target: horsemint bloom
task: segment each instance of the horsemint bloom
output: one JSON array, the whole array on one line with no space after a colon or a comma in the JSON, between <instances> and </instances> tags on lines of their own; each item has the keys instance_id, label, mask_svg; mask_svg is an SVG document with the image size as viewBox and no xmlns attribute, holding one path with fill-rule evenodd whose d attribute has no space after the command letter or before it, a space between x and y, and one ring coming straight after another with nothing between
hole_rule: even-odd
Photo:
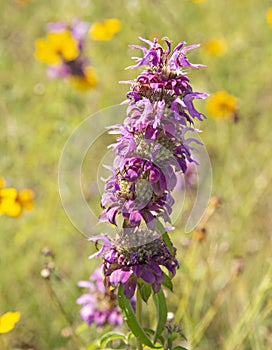
<instances>
[{"instance_id":1,"label":"horsemint bloom","mask_svg":"<svg viewBox=\"0 0 272 350\"><path fill-rule=\"evenodd\" d=\"M206 98L207 94L193 91L188 77L185 71L190 67L198 69L201 65L189 63L186 53L199 45L185 46L185 42L181 42L171 51L171 42L165 38L167 49L163 49L156 39L152 42L141 38L144 43L149 45L149 49L141 46L131 46L142 50L144 58L134 58L138 63L130 68L146 67L135 80L124 82L130 84L130 90L127 95L127 117L122 125L117 125L110 127L110 132L119 135L115 144L110 146L115 150L116 156L112 167L107 168L113 173L106 182L105 189L101 203L103 210L100 217L100 221L106 221L119 227L117 235L115 239L102 235L90 239L90 241L97 241L102 240L104 243L100 251L90 257L103 256L104 275L109 284L116 286L120 284L124 286L124 293L127 298L131 298L134 294L137 286L144 285L155 293L159 292L164 282L175 275L178 263L175 257L176 251L167 234L161 236L167 229L160 221L169 222L174 201L171 194L177 182L176 174L179 170L184 174L187 168L187 164L194 162L191 152L194 148L194 143L201 144L195 137L188 136L189 132L194 133L200 131L193 127L194 119L201 121L206 117L196 109L193 102L195 98L200 99Z\"/></svg>"},{"instance_id":2,"label":"horsemint bloom","mask_svg":"<svg viewBox=\"0 0 272 350\"><path fill-rule=\"evenodd\" d=\"M152 286L153 291L156 293L160 290L161 286L165 279L165 274L162 267L167 269L171 276L174 276L179 265L175 257L175 249L172 245L170 249L165 243L160 235L156 232L140 227L134 228L126 228L120 231L115 239L111 239L106 235L101 235L90 238L90 241L103 241L103 247L96 253L89 257L91 258L103 255L103 260L104 272L106 279L111 285L116 286L120 284L124 284L124 293L127 298L132 298L135 292L136 287L138 282L144 282Z\"/></svg>"},{"instance_id":3,"label":"horsemint bloom","mask_svg":"<svg viewBox=\"0 0 272 350\"><path fill-rule=\"evenodd\" d=\"M171 42L166 38L167 50L163 49L155 38L153 42L140 38L145 43L149 45L149 49L143 46L131 46L143 51L143 58L134 57L138 64L127 68L145 67L144 71L134 80L123 82L131 85L125 102L128 103L127 114L124 124L111 127L111 133L121 134L116 144L111 146L116 150L116 156L111 176L107 181L101 203L104 210L101 216L102 221L106 220L116 225L117 214L121 214L126 221L132 226L138 226L143 219L149 228L155 229L154 218L163 217L164 221L168 221L174 201L171 195L176 183L176 171L186 172L187 164L194 161L191 155L194 143L202 144L196 139L186 135L190 132L199 132L193 126L194 119L201 120L206 117L194 107L193 100L206 98L207 94L193 91L188 77L185 71L188 67L199 69L202 65L190 63L186 55L188 51L198 47L200 45L185 46L185 42L181 42L171 51Z\"/></svg>"},{"instance_id":4,"label":"horsemint bloom","mask_svg":"<svg viewBox=\"0 0 272 350\"><path fill-rule=\"evenodd\" d=\"M102 269L98 267L90 277L89 281L79 281L77 286L84 288L88 288L89 292L84 294L77 299L77 303L83 306L80 312L81 318L89 325L93 323L97 324L98 326L102 326L108 323L112 325L120 325L124 322L121 315L121 311L118 306L117 298L115 290L111 287L104 284L103 277Z\"/></svg>"}]
</instances>

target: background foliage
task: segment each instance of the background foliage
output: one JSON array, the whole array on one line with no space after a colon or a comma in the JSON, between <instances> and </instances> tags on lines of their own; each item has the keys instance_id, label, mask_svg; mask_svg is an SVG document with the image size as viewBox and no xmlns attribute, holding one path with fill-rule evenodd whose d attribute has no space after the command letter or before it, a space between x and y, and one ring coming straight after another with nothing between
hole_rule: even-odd
<instances>
[{"instance_id":1,"label":"background foliage","mask_svg":"<svg viewBox=\"0 0 272 350\"><path fill-rule=\"evenodd\" d=\"M191 53L191 61L206 64L206 69L189 73L194 89L211 93L223 89L236 96L240 102L239 120L236 124L228 120L216 120L210 117L201 124L202 135L211 159L213 171L213 195L221 198L222 204L205 226L207 232L204 241L193 240L191 233L184 234L181 220L172 238L177 246L181 267L174 281L175 293L168 296L168 303L182 327L192 349L255 350L266 350L272 347L272 291L271 250L272 246L271 215L271 170L272 166L271 147L272 129L270 128L272 75L270 66L272 57L271 30L266 20L268 2L251 0L245 2L232 0L228 1L125 0L105 1L92 0L1 1L0 52L1 90L0 108L1 152L0 163L1 175L13 186L33 189L36 194L35 209L17 219L1 216L0 273L0 313L10 310L21 311L21 321L11 333L1 336L0 340L10 348L23 349L82 349L102 332L93 326L79 335L73 334L81 322L75 301L81 292L76 284L79 279L87 279L96 264L87 260L93 249L72 225L64 213L58 193L58 161L65 142L75 127L88 116L105 107L120 103L125 98L126 86L119 85L117 81L134 78L135 72L123 70L129 65L132 52L127 45L138 43L138 37L168 36L175 44L184 39L188 44L204 42L213 37L223 38L228 46L224 56L207 55L201 50ZM34 41L45 34L45 24L49 21L70 20L74 17L92 22L114 17L122 21L122 30L109 42L88 42L88 52L99 76L99 87L83 95L61 81L48 81L43 64L33 59ZM50 283L39 275L45 263L54 260L56 272ZM99 157L94 155L86 169L92 177L99 163ZM92 194L90 182L85 194L91 203L99 199ZM54 258L40 254L45 246L52 250ZM153 309L146 316L145 323L152 323ZM198 105L205 113L205 101ZM58 306L60 300L63 310Z\"/></svg>"}]
</instances>

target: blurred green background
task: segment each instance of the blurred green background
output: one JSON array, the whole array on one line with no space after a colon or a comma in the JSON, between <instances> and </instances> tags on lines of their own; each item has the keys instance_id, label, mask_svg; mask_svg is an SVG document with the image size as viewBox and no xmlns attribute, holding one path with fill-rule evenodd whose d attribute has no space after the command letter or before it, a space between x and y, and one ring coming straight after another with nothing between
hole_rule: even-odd
<instances>
[{"instance_id":1,"label":"blurred green background","mask_svg":"<svg viewBox=\"0 0 272 350\"><path fill-rule=\"evenodd\" d=\"M119 85L118 81L136 78L137 72L123 69L132 63L129 57L136 54L127 45L139 43L138 36L147 38L168 36L175 44L184 39L188 44L201 43L215 37L223 38L227 45L227 52L221 56L209 55L199 48L190 54L190 61L207 65L208 68L188 73L195 91L212 93L223 89L240 99L239 122L213 119L210 115L199 127L204 131L201 135L209 153L213 170L213 186L212 195L221 198L222 204L205 226L207 233L204 241L193 240L191 233L184 234L181 224L171 236L176 246L181 267L175 280L175 293L168 296L169 308L181 323L191 349L206 350L266 350L272 348L272 241L271 218L272 202L271 101L272 76L271 71L272 49L272 31L266 20L268 1L207 0L202 2L169 0L116 0L112 1L84 0L11 1L0 0L1 12L0 73L1 77L0 120L1 139L0 176L4 177L10 186L33 189L36 193L35 208L16 219L4 216L0 217L0 314L9 310L21 311L22 318L12 333L0 335L0 345L9 349L32 349L47 350L82 349L102 332L93 326L77 336L73 333L81 322L75 300L82 293L76 285L78 280L87 279L98 263L87 259L94 249L69 221L62 207L58 191L58 163L64 144L76 126L88 116L103 108L117 104L124 100L128 86ZM107 42L89 41L87 51L99 77L98 88L83 94L61 80L49 81L46 75L46 66L33 58L35 39L46 36L45 26L47 22L61 20L70 21L75 17L91 22L101 21L107 18L119 18L123 29ZM40 272L51 258L54 263L57 277L49 281L42 278ZM95 154L89 166L90 178L95 173L100 160ZM46 247L53 251L54 258L46 257L40 253ZM205 113L205 100L197 104L199 109ZM89 195L89 200L98 204L99 197ZM99 147L106 147L109 140L105 139Z\"/></svg>"}]
</instances>

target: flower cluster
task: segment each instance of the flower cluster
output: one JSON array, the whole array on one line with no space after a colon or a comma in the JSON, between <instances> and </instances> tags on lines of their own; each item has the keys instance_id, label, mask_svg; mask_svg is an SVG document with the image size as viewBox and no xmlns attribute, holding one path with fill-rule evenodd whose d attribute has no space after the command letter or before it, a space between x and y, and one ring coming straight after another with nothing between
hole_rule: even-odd
<instances>
[{"instance_id":1,"label":"flower cluster","mask_svg":"<svg viewBox=\"0 0 272 350\"><path fill-rule=\"evenodd\" d=\"M11 187L5 187L5 180L0 176L0 215L5 214L12 217L19 217L22 213L23 209L27 210L31 210L33 208L34 192L29 189L24 189L19 191L15 188Z\"/></svg>"},{"instance_id":2,"label":"flower cluster","mask_svg":"<svg viewBox=\"0 0 272 350\"><path fill-rule=\"evenodd\" d=\"M95 70L90 64L89 60L85 54L85 40L88 34L93 40L110 40L113 35L120 30L121 25L118 19L109 19L102 24L98 22L93 24L75 19L69 24L62 22L51 22L47 24L47 29L48 33L46 39L37 39L35 43L36 48L35 57L37 60L48 64L48 76L51 78L62 78L67 80L79 90L84 91L94 88L97 84L98 79Z\"/></svg>"},{"instance_id":3,"label":"flower cluster","mask_svg":"<svg viewBox=\"0 0 272 350\"><path fill-rule=\"evenodd\" d=\"M167 234L168 226L162 225L161 220L165 223L170 221L170 217L174 201L171 194L177 183L177 172L186 173L188 164L195 163L192 154L195 144L202 144L190 134L199 132L193 126L195 119L201 121L206 117L194 107L194 99L203 99L207 97L205 93L193 91L186 70L190 68L199 69L202 65L190 63L186 53L200 45L185 46L185 42L181 42L172 50L170 41L166 39L166 50L159 44L157 38L152 41L139 38L150 47L140 46L131 46L142 51L143 57L134 57L136 64L127 68L145 68L135 80L121 82L130 85L130 90L127 94L127 116L123 124L115 125L109 128L111 133L119 135L115 144L111 145L115 152L115 159L112 167L107 168L113 173L106 182L105 189L101 203L103 210L100 217L101 221L108 222L116 226L118 231L116 238L111 238L106 235L102 235L91 238L90 241L103 241L102 248L89 258L103 256L103 267L106 283L115 287L122 283L124 287L124 293L127 298L132 298L137 286L144 285L155 293L159 292L166 279L174 276L179 265L175 257L176 251Z\"/></svg>"},{"instance_id":4,"label":"flower cluster","mask_svg":"<svg viewBox=\"0 0 272 350\"><path fill-rule=\"evenodd\" d=\"M118 306L115 290L104 284L102 271L100 268L95 270L93 274L90 277L89 281L79 281L77 286L89 289L89 292L84 294L77 299L77 303L83 306L80 312L81 318L89 325L95 322L98 326L102 326L108 323L114 325L120 325L124 322L121 315L121 311Z\"/></svg>"},{"instance_id":5,"label":"flower cluster","mask_svg":"<svg viewBox=\"0 0 272 350\"><path fill-rule=\"evenodd\" d=\"M188 67L198 69L201 65L189 63L186 55L188 51L199 46L197 45L187 46L182 42L171 51L171 42L166 38L167 50L162 49L155 38L153 42L148 40L140 39L149 45L149 49L142 46L132 46L132 48L142 49L143 58L136 57L137 64L128 68L147 67L135 80L124 82L130 84L130 90L127 95L128 100L127 117L122 125L116 125L111 128L111 133L122 134L118 138L116 144L112 145L116 152L116 157L112 171L112 175L106 184L105 191L101 203L104 210L101 216L101 220L116 224L116 218L119 213L132 226L138 226L143 220L150 229L155 229L155 218L163 217L165 222L170 221L170 216L174 202L171 194L176 184L176 172L181 171L185 174L188 163L194 162L191 153L194 143L200 143L196 138L187 136L188 133L199 132L193 126L193 119L202 120L206 117L194 107L193 100L206 98L207 94L200 92L193 92L188 76L185 71Z\"/></svg>"},{"instance_id":6,"label":"flower cluster","mask_svg":"<svg viewBox=\"0 0 272 350\"><path fill-rule=\"evenodd\" d=\"M104 261L103 266L106 279L112 286L118 286L120 283L124 285L124 293L127 298L132 298L135 292L138 280L140 279L150 285L155 293L159 291L165 279L165 274L162 267L168 270L173 277L179 264L175 257L176 250L171 244L171 250L165 243L160 235L154 231L139 227L127 228L120 231L115 239L111 239L106 235L102 235L95 237L89 239L95 241L99 240L103 241L103 247L89 258L103 256Z\"/></svg>"}]
</instances>

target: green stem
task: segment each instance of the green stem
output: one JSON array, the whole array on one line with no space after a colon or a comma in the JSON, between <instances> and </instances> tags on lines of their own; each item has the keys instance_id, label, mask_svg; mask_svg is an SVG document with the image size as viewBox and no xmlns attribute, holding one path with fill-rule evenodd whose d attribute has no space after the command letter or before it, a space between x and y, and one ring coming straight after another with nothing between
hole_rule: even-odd
<instances>
[{"instance_id":1,"label":"green stem","mask_svg":"<svg viewBox=\"0 0 272 350\"><path fill-rule=\"evenodd\" d=\"M137 286L136 299L136 316L140 324L141 324L142 312L142 301L140 293L140 290ZM139 350L143 350L143 347L141 342L137 337L137 349Z\"/></svg>"}]
</instances>

